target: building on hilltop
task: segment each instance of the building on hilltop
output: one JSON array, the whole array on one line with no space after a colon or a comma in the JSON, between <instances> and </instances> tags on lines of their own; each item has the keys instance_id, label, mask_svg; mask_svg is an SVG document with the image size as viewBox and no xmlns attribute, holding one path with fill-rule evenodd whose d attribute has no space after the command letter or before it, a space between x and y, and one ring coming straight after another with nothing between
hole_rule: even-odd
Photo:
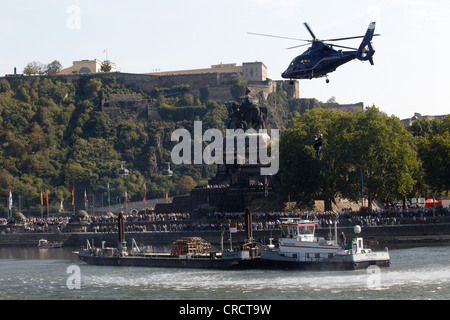
<instances>
[{"instance_id":1,"label":"building on hilltop","mask_svg":"<svg viewBox=\"0 0 450 320\"><path fill-rule=\"evenodd\" d=\"M420 118L424 118L431 121L432 120L442 119L447 115L427 115L423 116L417 113L411 118L403 119L400 121L406 126L411 126L416 120Z\"/></svg>"},{"instance_id":2,"label":"building on hilltop","mask_svg":"<svg viewBox=\"0 0 450 320\"><path fill-rule=\"evenodd\" d=\"M58 74L62 75L67 74L85 74L98 73L102 72L101 69L103 63L105 63L99 60L95 59L93 60L88 60L74 61L72 66L64 69L59 72ZM115 72L117 71L116 64L109 61L104 61L110 64L111 68L110 72Z\"/></svg>"},{"instance_id":3,"label":"building on hilltop","mask_svg":"<svg viewBox=\"0 0 450 320\"><path fill-rule=\"evenodd\" d=\"M344 112L355 112L359 110L360 111L364 111L364 103L362 102L357 103L353 104L341 104L334 102L328 102L324 104L324 108L327 109L336 109L340 110Z\"/></svg>"},{"instance_id":4,"label":"building on hilltop","mask_svg":"<svg viewBox=\"0 0 450 320\"><path fill-rule=\"evenodd\" d=\"M242 78L247 81L247 85L256 103L261 103L268 98L269 95L277 90L277 84L282 83L289 83L285 80L275 81L267 78L267 66L262 62L244 62L240 67L235 63L230 63L213 65L209 68L148 73L144 75L156 76L162 79L166 79L166 83L180 84L180 77L191 80L185 83L191 84L191 93L198 94L198 88L208 89L209 99L221 102L234 100L230 93L231 84L229 82L233 74L241 74ZM289 97L295 98L299 98L299 85L298 81L294 81L293 85L285 86Z\"/></svg>"},{"instance_id":5,"label":"building on hilltop","mask_svg":"<svg viewBox=\"0 0 450 320\"><path fill-rule=\"evenodd\" d=\"M152 75L162 76L179 75L192 75L196 74L217 73L232 73L230 74L238 73L242 74L244 80L260 82L263 82L267 80L267 66L262 62L248 62L239 67L236 63L229 63L225 64L221 63L217 65L212 65L211 68L199 69L186 70L172 71L163 72L147 73L145 74Z\"/></svg>"}]
</instances>

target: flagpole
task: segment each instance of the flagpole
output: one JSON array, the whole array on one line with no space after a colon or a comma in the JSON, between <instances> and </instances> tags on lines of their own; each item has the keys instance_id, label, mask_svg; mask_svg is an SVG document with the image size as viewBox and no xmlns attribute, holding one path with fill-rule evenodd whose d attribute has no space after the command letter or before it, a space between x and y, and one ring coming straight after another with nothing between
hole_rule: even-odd
<instances>
[{"instance_id":1,"label":"flagpole","mask_svg":"<svg viewBox=\"0 0 450 320\"><path fill-rule=\"evenodd\" d=\"M47 213L47 220L49 217L49 209L48 190L46 192L46 199Z\"/></svg>"},{"instance_id":2,"label":"flagpole","mask_svg":"<svg viewBox=\"0 0 450 320\"><path fill-rule=\"evenodd\" d=\"M110 190L109 179L107 184L108 198L108 209L109 213L111 211L110 206Z\"/></svg>"},{"instance_id":3,"label":"flagpole","mask_svg":"<svg viewBox=\"0 0 450 320\"><path fill-rule=\"evenodd\" d=\"M125 214L127 214L128 201L127 198L127 192L125 189Z\"/></svg>"},{"instance_id":4,"label":"flagpole","mask_svg":"<svg viewBox=\"0 0 450 320\"><path fill-rule=\"evenodd\" d=\"M146 214L146 185L144 181L143 188L143 192L144 208L144 214Z\"/></svg>"},{"instance_id":5,"label":"flagpole","mask_svg":"<svg viewBox=\"0 0 450 320\"><path fill-rule=\"evenodd\" d=\"M40 189L40 196L41 212L41 218L43 221L43 196L42 189Z\"/></svg>"},{"instance_id":6,"label":"flagpole","mask_svg":"<svg viewBox=\"0 0 450 320\"><path fill-rule=\"evenodd\" d=\"M75 213L76 209L75 208L74 193L74 184L73 182L72 191L72 201L73 211L73 215L75 218Z\"/></svg>"}]
</instances>

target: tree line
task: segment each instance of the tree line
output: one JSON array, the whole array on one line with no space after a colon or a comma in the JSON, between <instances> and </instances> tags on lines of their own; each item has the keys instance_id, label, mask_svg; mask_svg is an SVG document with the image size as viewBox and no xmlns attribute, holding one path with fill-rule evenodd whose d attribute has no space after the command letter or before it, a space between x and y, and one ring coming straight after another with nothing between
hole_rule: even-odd
<instances>
[{"instance_id":1,"label":"tree line","mask_svg":"<svg viewBox=\"0 0 450 320\"><path fill-rule=\"evenodd\" d=\"M164 197L167 190L170 196L188 193L194 186L206 186L217 170L215 166L201 165L179 165L170 167L175 173L170 179L161 173L170 161L171 150L176 143L170 140L174 129L185 128L193 133L193 120L202 120L203 131L213 127L224 131L228 113L224 104L206 100L207 95L193 96L187 86L160 88L148 93L120 84L115 77L102 77L87 74L70 83L65 77L51 78L43 76L27 77L8 77L0 80L0 216L6 214L9 189L13 190L14 206L18 208L18 198L24 211L40 214L40 191L49 192L50 205L58 209L62 199L67 209L71 208L72 187L75 189L75 204L83 205L85 189L90 200L95 196L96 205L109 203L113 204L125 201L125 191L129 201L142 201L145 182L147 199ZM280 170L275 188L282 198L287 196L307 204L316 199L324 199L330 205L336 195L356 200L360 197L361 176L363 183L363 195L369 198L394 199L413 196L443 196L449 191L450 127L449 115L441 120L430 121L419 116L411 127L405 127L398 118L387 116L374 107L355 113L345 113L335 110L321 109L322 104L314 99L289 99L282 86L264 102L269 106L269 127L283 129L280 144ZM102 111L102 101L110 94L137 94L152 102L151 107L159 110L162 120L157 121L113 123L107 114ZM319 133L324 135L323 151L317 156L313 146L314 136ZM119 171L122 161L131 174L121 177Z\"/></svg>"},{"instance_id":2,"label":"tree line","mask_svg":"<svg viewBox=\"0 0 450 320\"><path fill-rule=\"evenodd\" d=\"M144 99L155 100L154 93L147 93L127 87L117 82L116 78L104 78L92 76L82 76L75 82L67 82L65 78L33 77L7 77L0 80L0 169L0 216L6 216L9 190L13 192L14 206L17 211L20 207L24 213L40 213L40 192L49 193L51 212L58 210L62 199L66 210L71 211L72 187L75 191L75 202L78 208L83 208L85 189L91 205L94 197L97 205L108 204L108 195L111 204L124 203L126 192L128 201L142 201L145 182L147 199L165 197L167 191L169 196L188 193L196 185L207 185L208 180L215 174L216 167L201 165L193 166L181 165L171 169L176 173L170 179L162 174L170 159L170 153L174 144L171 140L171 134L175 129L183 127L193 131L193 121L173 113L175 120L168 118L161 121L113 123L107 114L102 111L102 99L109 94L142 94ZM200 109L205 129L219 126L226 114L226 106L212 101L202 104L190 94L184 92L181 96L173 96L159 99L165 103L161 108L173 109L178 107L183 114L191 103L194 109ZM130 173L126 177L119 174L122 161Z\"/></svg>"},{"instance_id":3,"label":"tree line","mask_svg":"<svg viewBox=\"0 0 450 320\"><path fill-rule=\"evenodd\" d=\"M300 203L307 205L318 199L324 200L326 210L331 210L331 204L337 196L357 201L363 197L368 199L370 207L374 198L386 201L414 197L440 197L447 196L450 189L450 115L445 116L442 120L428 120L422 116L410 127L406 127L396 116L388 116L374 106L361 111L345 113L341 111L330 109L314 109L296 117L290 121L289 128L285 130L280 139L280 169L278 183L278 191L285 199L289 195ZM313 149L314 137L322 133L324 138L322 150L319 154Z\"/></svg>"}]
</instances>

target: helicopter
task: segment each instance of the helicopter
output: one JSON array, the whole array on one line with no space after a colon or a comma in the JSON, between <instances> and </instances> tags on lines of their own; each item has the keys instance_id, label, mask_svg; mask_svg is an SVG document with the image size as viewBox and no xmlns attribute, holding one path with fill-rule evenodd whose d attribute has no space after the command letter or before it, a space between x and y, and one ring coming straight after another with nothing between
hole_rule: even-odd
<instances>
[{"instance_id":1,"label":"helicopter","mask_svg":"<svg viewBox=\"0 0 450 320\"><path fill-rule=\"evenodd\" d=\"M371 22L364 36L358 36L332 39L320 40L314 34L308 23L304 23L313 40L308 40L248 32L250 34L254 35L294 40L305 41L309 43L291 47L286 49L292 49L312 44L305 52L293 59L289 66L282 74L282 78L289 79L292 85L294 79L310 79L322 77L326 77L326 82L329 83L328 74L336 70L340 66L355 59L363 61L368 61L374 66L373 56L375 52L372 42L373 36L380 36L374 33L376 22ZM363 38L359 48L355 48L327 43L324 42L331 42L354 39ZM353 50L351 51L334 50L334 47Z\"/></svg>"}]
</instances>

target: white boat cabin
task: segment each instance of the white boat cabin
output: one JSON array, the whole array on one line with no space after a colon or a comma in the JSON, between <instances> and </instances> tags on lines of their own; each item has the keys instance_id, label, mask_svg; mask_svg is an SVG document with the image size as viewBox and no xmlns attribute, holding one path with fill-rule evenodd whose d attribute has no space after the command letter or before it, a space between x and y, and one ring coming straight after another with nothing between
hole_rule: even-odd
<instances>
[{"instance_id":1,"label":"white boat cabin","mask_svg":"<svg viewBox=\"0 0 450 320\"><path fill-rule=\"evenodd\" d=\"M302 241L313 242L315 238L314 237L315 228L317 224L308 220L304 220L299 218L283 218L280 226L281 230L281 238L288 238L295 239L298 241Z\"/></svg>"}]
</instances>

